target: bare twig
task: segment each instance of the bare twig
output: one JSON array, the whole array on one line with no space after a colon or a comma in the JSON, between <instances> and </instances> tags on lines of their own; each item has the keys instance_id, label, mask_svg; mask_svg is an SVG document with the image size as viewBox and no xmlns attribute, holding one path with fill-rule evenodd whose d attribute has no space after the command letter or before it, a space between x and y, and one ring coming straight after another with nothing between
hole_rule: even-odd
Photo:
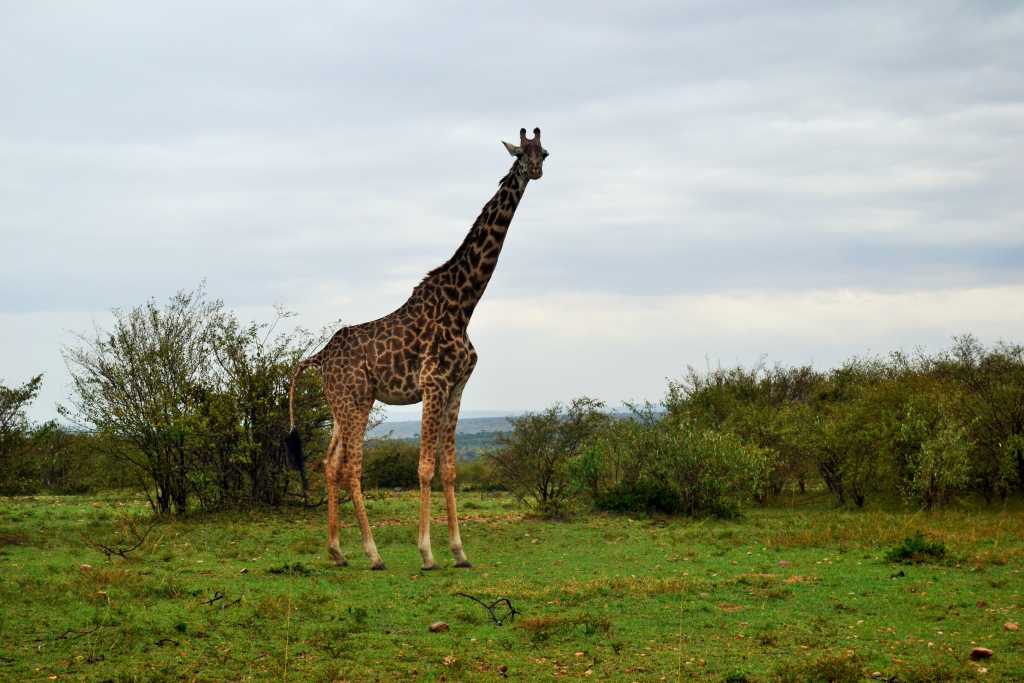
<instances>
[{"instance_id":1,"label":"bare twig","mask_svg":"<svg viewBox=\"0 0 1024 683\"><path fill-rule=\"evenodd\" d=\"M140 533L134 523L130 523L130 530L135 542L131 546L113 545L107 545L102 543L90 541L83 533L82 537L85 542L101 552L105 555L109 562L114 555L120 556L123 559L127 559L127 555L141 547L146 540L150 533L158 524L159 520L154 518L144 532Z\"/></svg>"},{"instance_id":2,"label":"bare twig","mask_svg":"<svg viewBox=\"0 0 1024 683\"><path fill-rule=\"evenodd\" d=\"M67 629L59 635L52 637L44 637L36 638L34 642L42 642L50 640L54 641L63 640L73 640L94 633L100 629L115 626L114 624L99 624L90 629L84 629L80 630L74 629Z\"/></svg>"},{"instance_id":3,"label":"bare twig","mask_svg":"<svg viewBox=\"0 0 1024 683\"><path fill-rule=\"evenodd\" d=\"M502 597L489 604L476 597L466 593L459 592L454 595L467 598L479 604L487 610L494 623L498 626L502 626L506 620L514 621L515 616L522 614L513 605L509 598ZM508 609L499 619L496 613L497 607L502 604L506 605Z\"/></svg>"},{"instance_id":4,"label":"bare twig","mask_svg":"<svg viewBox=\"0 0 1024 683\"><path fill-rule=\"evenodd\" d=\"M227 601L227 596L223 593L219 591L215 591L213 597L201 603L212 607L219 601L225 601L215 607L224 610L241 602L242 598L240 597L232 601Z\"/></svg>"}]
</instances>

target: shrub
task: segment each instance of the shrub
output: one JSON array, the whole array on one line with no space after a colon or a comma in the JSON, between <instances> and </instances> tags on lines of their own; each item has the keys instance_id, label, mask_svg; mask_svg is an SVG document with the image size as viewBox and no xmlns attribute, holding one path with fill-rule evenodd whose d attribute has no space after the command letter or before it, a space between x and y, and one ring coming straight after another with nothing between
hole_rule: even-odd
<instances>
[{"instance_id":1,"label":"shrub","mask_svg":"<svg viewBox=\"0 0 1024 683\"><path fill-rule=\"evenodd\" d=\"M366 488L396 488L409 489L418 488L419 484L418 472L419 446L416 442L396 439L378 439L368 443L364 453L363 481Z\"/></svg>"},{"instance_id":2,"label":"shrub","mask_svg":"<svg viewBox=\"0 0 1024 683\"><path fill-rule=\"evenodd\" d=\"M24 411L37 396L42 384L42 375L37 375L19 387L0 386L0 493L26 493L36 490L35 475L32 460L28 457L32 441L32 430Z\"/></svg>"},{"instance_id":3,"label":"shrub","mask_svg":"<svg viewBox=\"0 0 1024 683\"><path fill-rule=\"evenodd\" d=\"M289 470L282 439L288 430L288 388L293 366L311 339L302 331L274 335L275 323L242 325L215 300L208 300L202 287L192 292L179 292L163 308L153 301L126 311L115 311L113 329L79 337L79 344L64 349L75 395L65 417L127 447L113 451L122 467L139 475L156 512L182 512L194 505L206 509L256 504L275 505L284 501L296 479ZM330 417L317 391L319 380L313 373L302 373L297 382L297 427L307 437L322 433ZM278 320L288 315L279 311Z\"/></svg>"},{"instance_id":4,"label":"shrub","mask_svg":"<svg viewBox=\"0 0 1024 683\"><path fill-rule=\"evenodd\" d=\"M598 509L616 512L635 512L675 514L683 512L683 503L677 491L666 483L645 479L634 482L620 482L607 491L600 491L596 496L594 502Z\"/></svg>"},{"instance_id":5,"label":"shrub","mask_svg":"<svg viewBox=\"0 0 1024 683\"><path fill-rule=\"evenodd\" d=\"M734 434L700 428L687 419L668 417L658 420L649 408L644 411L637 411L632 419L621 420L609 425L593 439L574 465L573 471L582 488L589 490L597 507L612 510L656 511L696 515L732 516L738 513L742 505L762 491L772 464L771 453L765 449L745 444Z\"/></svg>"},{"instance_id":6,"label":"shrub","mask_svg":"<svg viewBox=\"0 0 1024 683\"><path fill-rule=\"evenodd\" d=\"M603 410L604 405L599 401L583 397L573 400L567 407L557 404L540 413L531 413L512 419L513 431L500 435L498 449L485 455L493 465L498 482L541 514L551 517L565 514L574 493L569 464L586 442L612 419Z\"/></svg>"},{"instance_id":7,"label":"shrub","mask_svg":"<svg viewBox=\"0 0 1024 683\"><path fill-rule=\"evenodd\" d=\"M949 380L963 391L963 400L955 406L960 422L967 430L971 443L971 485L988 499L1005 498L1014 490L1024 492L1024 449L1020 445L1024 440L1024 345L999 342L988 349L970 334L955 338L952 348L930 360L927 369L932 375Z\"/></svg>"},{"instance_id":8,"label":"shrub","mask_svg":"<svg viewBox=\"0 0 1024 683\"><path fill-rule=\"evenodd\" d=\"M965 428L939 411L930 415L916 405L919 401L914 401L907 408L900 430L901 442L913 444L906 456L905 494L909 501L928 509L948 502L952 496L965 490L971 481L970 442Z\"/></svg>"},{"instance_id":9,"label":"shrub","mask_svg":"<svg viewBox=\"0 0 1024 683\"><path fill-rule=\"evenodd\" d=\"M472 460L466 460L458 463L458 476L456 483L460 490L491 491L498 491L505 490L505 486L499 480L492 461L483 456Z\"/></svg>"},{"instance_id":10,"label":"shrub","mask_svg":"<svg viewBox=\"0 0 1024 683\"><path fill-rule=\"evenodd\" d=\"M869 497L898 498L925 508L946 504L973 489L989 499L1003 498L1024 485L1024 346L1001 343L986 349L970 336L958 338L951 350L934 355L894 353L884 357L855 358L826 373L807 368L718 369L699 374L691 368L685 380L671 383L666 406L669 416L690 419L696 426L735 434L745 442L772 451L774 463L764 490L773 495L795 484L803 492L810 477L815 474L841 505L863 506Z\"/></svg>"},{"instance_id":11,"label":"shrub","mask_svg":"<svg viewBox=\"0 0 1024 683\"><path fill-rule=\"evenodd\" d=\"M943 560L947 552L945 545L938 541L930 541L921 532L917 532L914 536L908 537L899 545L887 551L886 558L888 562L907 564L916 564Z\"/></svg>"}]
</instances>

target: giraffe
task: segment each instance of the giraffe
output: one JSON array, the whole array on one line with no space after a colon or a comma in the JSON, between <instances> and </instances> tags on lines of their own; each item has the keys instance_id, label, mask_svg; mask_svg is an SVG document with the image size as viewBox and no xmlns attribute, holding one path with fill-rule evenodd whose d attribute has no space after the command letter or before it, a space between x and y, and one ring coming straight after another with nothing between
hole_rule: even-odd
<instances>
[{"instance_id":1,"label":"giraffe","mask_svg":"<svg viewBox=\"0 0 1024 683\"><path fill-rule=\"evenodd\" d=\"M455 436L462 392L477 362L477 354L467 335L467 325L493 273L511 221L529 181L539 179L547 152L541 144L539 127L531 140L521 128L519 145L502 143L515 160L509 172L501 179L497 192L485 205L460 246L446 263L428 272L402 306L378 320L339 329L319 352L296 364L289 391L290 432L286 440L291 461L301 468L303 459L294 417L295 378L306 368L317 367L323 376L324 394L333 415L333 427L324 462L327 493L328 554L338 566L348 565L339 545L336 494L339 483L350 491L365 551L375 571L385 569L367 518L361 486L364 431L375 399L389 405L408 405L423 401L418 472L420 491L418 546L424 570L436 569L430 541L430 494L438 453L447 512L449 543L456 567L470 567L460 536L454 487L456 475Z\"/></svg>"}]
</instances>

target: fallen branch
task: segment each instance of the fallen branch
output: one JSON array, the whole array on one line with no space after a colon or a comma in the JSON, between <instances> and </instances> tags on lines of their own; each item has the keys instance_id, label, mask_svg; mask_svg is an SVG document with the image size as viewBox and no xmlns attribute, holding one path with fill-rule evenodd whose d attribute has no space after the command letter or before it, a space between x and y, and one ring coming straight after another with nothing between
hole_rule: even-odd
<instances>
[{"instance_id":1,"label":"fallen branch","mask_svg":"<svg viewBox=\"0 0 1024 683\"><path fill-rule=\"evenodd\" d=\"M453 595L467 598L479 604L487 610L494 623L498 626L502 626L506 620L510 621L514 621L515 616L522 614L513 605L509 598L502 597L489 604L476 597L466 593L458 592ZM503 604L507 605L508 610L499 618L496 613L496 608Z\"/></svg>"},{"instance_id":2,"label":"fallen branch","mask_svg":"<svg viewBox=\"0 0 1024 683\"><path fill-rule=\"evenodd\" d=\"M158 524L158 520L154 519L146 529L140 534L134 524L131 524L130 529L135 541L131 546L121 546L115 545L109 546L105 544L91 541L83 535L81 536L85 542L101 552L105 555L109 562L114 555L120 556L123 559L127 559L127 555L141 547L151 532Z\"/></svg>"},{"instance_id":3,"label":"fallen branch","mask_svg":"<svg viewBox=\"0 0 1024 683\"><path fill-rule=\"evenodd\" d=\"M210 599L203 602L202 604L209 605L213 607L215 603L222 600L226 600L226 595L216 590L214 594ZM219 605L215 605L220 609L226 609L241 602L241 597L229 602L223 602Z\"/></svg>"},{"instance_id":4,"label":"fallen branch","mask_svg":"<svg viewBox=\"0 0 1024 683\"><path fill-rule=\"evenodd\" d=\"M65 640L72 640L92 634L102 628L111 627L116 626L113 624L99 624L90 629L84 629L80 630L72 629L67 629L59 635L52 637L44 637L36 638L34 642L44 642L50 640L54 641Z\"/></svg>"}]
</instances>

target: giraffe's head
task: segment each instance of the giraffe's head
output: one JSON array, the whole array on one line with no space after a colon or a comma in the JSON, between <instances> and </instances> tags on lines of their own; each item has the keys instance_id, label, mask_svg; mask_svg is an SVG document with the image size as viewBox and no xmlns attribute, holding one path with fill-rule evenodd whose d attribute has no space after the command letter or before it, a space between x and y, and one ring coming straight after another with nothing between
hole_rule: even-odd
<instances>
[{"instance_id":1,"label":"giraffe's head","mask_svg":"<svg viewBox=\"0 0 1024 683\"><path fill-rule=\"evenodd\" d=\"M503 143L509 153L517 158L521 167L525 172L528 178L535 180L541 178L543 171L543 163L549 152L541 146L540 135L540 129L535 127L533 139L527 139L526 128L521 128L520 133L520 142L519 146L504 142Z\"/></svg>"}]
</instances>

